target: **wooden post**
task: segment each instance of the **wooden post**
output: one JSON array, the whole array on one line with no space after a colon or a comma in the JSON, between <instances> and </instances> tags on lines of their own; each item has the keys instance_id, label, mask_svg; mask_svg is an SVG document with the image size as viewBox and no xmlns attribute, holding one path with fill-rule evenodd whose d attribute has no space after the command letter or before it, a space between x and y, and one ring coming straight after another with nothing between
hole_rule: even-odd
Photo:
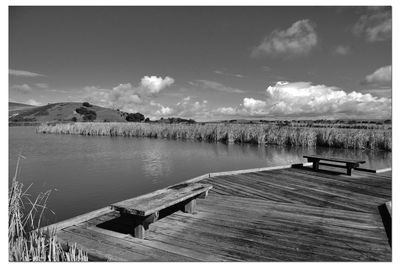
<instances>
[{"instance_id":1,"label":"wooden post","mask_svg":"<svg viewBox=\"0 0 400 267\"><path fill-rule=\"evenodd\" d=\"M144 225L141 224L137 225L134 229L134 236L135 238L144 239L146 235L146 231Z\"/></svg>"},{"instance_id":2,"label":"wooden post","mask_svg":"<svg viewBox=\"0 0 400 267\"><path fill-rule=\"evenodd\" d=\"M346 163L347 171L347 175L351 176L351 172L353 167L352 164Z\"/></svg>"},{"instance_id":3,"label":"wooden post","mask_svg":"<svg viewBox=\"0 0 400 267\"><path fill-rule=\"evenodd\" d=\"M205 192L199 195L200 200L201 199L205 199L208 195L208 191L205 191Z\"/></svg>"},{"instance_id":4,"label":"wooden post","mask_svg":"<svg viewBox=\"0 0 400 267\"><path fill-rule=\"evenodd\" d=\"M188 213L193 214L195 210L196 204L196 199L192 199L191 201L186 204L185 203L184 210L182 210L186 213Z\"/></svg>"},{"instance_id":5,"label":"wooden post","mask_svg":"<svg viewBox=\"0 0 400 267\"><path fill-rule=\"evenodd\" d=\"M134 221L139 222L139 224L135 226L134 231L134 236L135 238L144 239L146 236L146 232L148 231L149 227L150 224L156 222L159 216L159 214L160 213L156 212L152 214L142 218L143 217L137 217L136 215Z\"/></svg>"},{"instance_id":6,"label":"wooden post","mask_svg":"<svg viewBox=\"0 0 400 267\"><path fill-rule=\"evenodd\" d=\"M313 162L313 170L316 171L319 169L319 160L318 159L314 159Z\"/></svg>"}]
</instances>

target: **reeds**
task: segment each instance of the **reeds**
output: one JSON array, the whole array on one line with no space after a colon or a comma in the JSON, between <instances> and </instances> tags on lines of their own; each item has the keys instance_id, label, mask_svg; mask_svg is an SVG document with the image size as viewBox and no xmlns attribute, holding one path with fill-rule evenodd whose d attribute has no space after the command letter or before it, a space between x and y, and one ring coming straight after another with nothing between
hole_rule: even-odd
<instances>
[{"instance_id":1,"label":"reeds","mask_svg":"<svg viewBox=\"0 0 400 267\"><path fill-rule=\"evenodd\" d=\"M375 149L391 151L391 130L367 129L351 129L327 127L327 128L284 126L269 124L240 124L218 123L179 124L143 123L71 123L69 124L61 124L49 125L43 124L37 128L37 132L42 133L108 136L144 137L157 138L189 140L215 142L266 144L309 147L316 146L362 149Z\"/></svg>"},{"instance_id":2,"label":"reeds","mask_svg":"<svg viewBox=\"0 0 400 267\"><path fill-rule=\"evenodd\" d=\"M20 160L24 156L19 156L15 173L9 191L8 214L9 220L8 227L9 261L88 261L87 253L77 248L76 244L69 246L64 250L58 242L54 230L39 228L43 214L46 208L46 203L51 191L39 194L33 202L27 190L23 191L23 184L17 181L17 177L19 168Z\"/></svg>"}]
</instances>

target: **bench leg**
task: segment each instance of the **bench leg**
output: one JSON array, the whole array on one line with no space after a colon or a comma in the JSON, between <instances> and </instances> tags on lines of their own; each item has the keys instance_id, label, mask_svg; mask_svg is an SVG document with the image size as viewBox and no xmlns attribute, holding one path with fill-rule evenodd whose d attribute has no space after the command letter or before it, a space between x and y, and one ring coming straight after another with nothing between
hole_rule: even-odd
<instances>
[{"instance_id":1,"label":"bench leg","mask_svg":"<svg viewBox=\"0 0 400 267\"><path fill-rule=\"evenodd\" d=\"M203 192L205 193L200 194L198 198L203 199L205 199L208 195L208 191Z\"/></svg>"},{"instance_id":2,"label":"bench leg","mask_svg":"<svg viewBox=\"0 0 400 267\"><path fill-rule=\"evenodd\" d=\"M186 214L187 213L193 214L195 210L196 204L196 199L192 199L191 201L186 204L185 205L183 210Z\"/></svg>"},{"instance_id":3,"label":"bench leg","mask_svg":"<svg viewBox=\"0 0 400 267\"><path fill-rule=\"evenodd\" d=\"M158 212L157 212L145 217L135 217L136 219L136 223L137 223L134 229L134 236L135 238L144 239L146 236L146 232L148 231L149 227L150 224L155 222L158 220L159 214Z\"/></svg>"},{"instance_id":4,"label":"bench leg","mask_svg":"<svg viewBox=\"0 0 400 267\"><path fill-rule=\"evenodd\" d=\"M144 226L144 225L139 224L141 225L137 225L134 229L134 236L135 238L144 239L146 236L146 230Z\"/></svg>"},{"instance_id":5,"label":"bench leg","mask_svg":"<svg viewBox=\"0 0 400 267\"><path fill-rule=\"evenodd\" d=\"M318 160L314 160L313 163L313 170L316 171L319 169L319 161Z\"/></svg>"}]
</instances>

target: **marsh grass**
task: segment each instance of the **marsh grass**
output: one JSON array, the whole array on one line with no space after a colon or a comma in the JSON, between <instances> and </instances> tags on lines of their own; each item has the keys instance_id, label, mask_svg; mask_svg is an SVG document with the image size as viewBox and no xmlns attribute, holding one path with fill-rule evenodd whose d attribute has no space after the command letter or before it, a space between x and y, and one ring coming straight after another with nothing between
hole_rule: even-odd
<instances>
[{"instance_id":1,"label":"marsh grass","mask_svg":"<svg viewBox=\"0 0 400 267\"><path fill-rule=\"evenodd\" d=\"M37 128L37 132L42 133L65 134L104 136L116 136L139 137L191 140L213 142L240 143L269 144L274 145L297 146L309 147L320 146L328 147L381 150L391 151L392 141L391 130L371 129L353 129L329 127L325 128L319 127L306 127L284 126L269 124L241 124L219 123L175 124L127 123L80 123L58 124L49 125L43 124Z\"/></svg>"},{"instance_id":2,"label":"marsh grass","mask_svg":"<svg viewBox=\"0 0 400 267\"><path fill-rule=\"evenodd\" d=\"M41 193L33 200L28 193L28 189L24 190L24 185L17 180L20 164L20 160L24 157L20 155L18 158L16 169L9 191L8 214L8 233L9 255L9 261L88 261L87 253L77 248L76 244L70 246L64 250L57 240L54 230L40 228L43 213L47 209L46 204L51 191Z\"/></svg>"}]
</instances>

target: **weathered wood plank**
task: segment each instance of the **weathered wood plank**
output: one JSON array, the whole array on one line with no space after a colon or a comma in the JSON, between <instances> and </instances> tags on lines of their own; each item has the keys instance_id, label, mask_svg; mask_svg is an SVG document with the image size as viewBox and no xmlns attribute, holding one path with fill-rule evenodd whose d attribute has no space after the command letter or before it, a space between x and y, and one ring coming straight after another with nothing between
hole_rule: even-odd
<instances>
[{"instance_id":1,"label":"weathered wood plank","mask_svg":"<svg viewBox=\"0 0 400 267\"><path fill-rule=\"evenodd\" d=\"M120 217L118 212L106 210L82 218L61 223L61 237L69 241L74 240L83 247L90 247L92 241L91 252L113 260L153 261L157 260L198 261L391 261L391 248L377 206L391 198L391 172L379 173L355 171L351 177L328 171L313 172L308 168L280 168L259 172L241 172L204 175L200 180L213 186L205 200L199 201L193 214L187 214L181 211L174 212L153 224L146 240L135 239L129 234L133 231L130 220ZM160 191L149 194L155 197Z\"/></svg>"},{"instance_id":2,"label":"weathered wood plank","mask_svg":"<svg viewBox=\"0 0 400 267\"><path fill-rule=\"evenodd\" d=\"M114 247L123 251L128 251L125 253L132 253L135 255L138 253L144 255L150 259L157 261L196 261L196 259L171 252L165 250L152 247L146 246L146 242L136 242L131 239L124 239L118 238L114 236L106 234L100 231L93 231L93 230L80 227L74 226L67 228L63 231L69 232L83 236Z\"/></svg>"},{"instance_id":3,"label":"weathered wood plank","mask_svg":"<svg viewBox=\"0 0 400 267\"><path fill-rule=\"evenodd\" d=\"M188 199L199 195L211 189L212 187L211 185L201 184L193 183L195 184L182 184L166 188L167 189L158 190L156 195L153 193L130 199L119 202L111 205L112 208L116 210L134 215L145 216L149 215L166 208L182 202Z\"/></svg>"}]
</instances>

